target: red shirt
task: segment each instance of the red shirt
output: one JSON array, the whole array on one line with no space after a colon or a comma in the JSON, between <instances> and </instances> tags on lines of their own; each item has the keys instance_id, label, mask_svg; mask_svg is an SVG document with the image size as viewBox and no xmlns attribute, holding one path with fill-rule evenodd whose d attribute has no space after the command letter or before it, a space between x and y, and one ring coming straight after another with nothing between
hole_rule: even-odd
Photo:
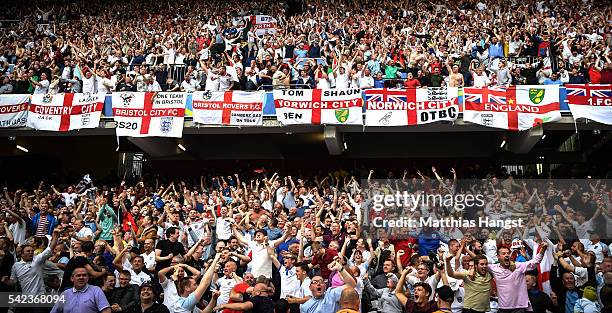
<instances>
[{"instance_id":1,"label":"red shirt","mask_svg":"<svg viewBox=\"0 0 612 313\"><path fill-rule=\"evenodd\" d=\"M245 295L246 291L250 286L245 281L234 286L232 290L237 293L243 294L243 302L247 300L244 295ZM237 311L228 309L224 309L221 313L242 313L242 311ZM236 303L230 299L229 299L228 303Z\"/></svg>"},{"instance_id":2,"label":"red shirt","mask_svg":"<svg viewBox=\"0 0 612 313\"><path fill-rule=\"evenodd\" d=\"M404 87L409 88L417 88L421 86L421 85L418 79L414 78L413 79L407 80L404 83Z\"/></svg>"},{"instance_id":3,"label":"red shirt","mask_svg":"<svg viewBox=\"0 0 612 313\"><path fill-rule=\"evenodd\" d=\"M328 279L332 271L328 269L328 265L333 262L334 257L338 255L338 251L330 249L325 249L325 252L321 258L317 255L314 256L311 263L314 267L314 265L319 265L321 276L324 279Z\"/></svg>"},{"instance_id":4,"label":"red shirt","mask_svg":"<svg viewBox=\"0 0 612 313\"><path fill-rule=\"evenodd\" d=\"M405 254L401 256L401 261L403 266L406 266L409 262L411 257L414 252L418 252L414 249L414 245L418 243L417 242L416 238L411 237L403 239L393 238L390 239L390 243L395 247L395 251L404 250Z\"/></svg>"},{"instance_id":5,"label":"red shirt","mask_svg":"<svg viewBox=\"0 0 612 313\"><path fill-rule=\"evenodd\" d=\"M601 72L601 83L604 84L608 84L612 83L612 70L608 69L603 69Z\"/></svg>"},{"instance_id":6,"label":"red shirt","mask_svg":"<svg viewBox=\"0 0 612 313\"><path fill-rule=\"evenodd\" d=\"M602 80L602 76L601 72L597 70L592 66L589 69L589 73L590 83L593 84L600 84Z\"/></svg>"}]
</instances>

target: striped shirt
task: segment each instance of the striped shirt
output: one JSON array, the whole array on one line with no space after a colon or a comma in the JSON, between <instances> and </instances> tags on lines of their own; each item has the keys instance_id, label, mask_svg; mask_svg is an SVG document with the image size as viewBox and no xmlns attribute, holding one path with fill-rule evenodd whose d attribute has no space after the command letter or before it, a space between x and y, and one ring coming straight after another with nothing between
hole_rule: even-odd
<instances>
[{"instance_id":1,"label":"striped shirt","mask_svg":"<svg viewBox=\"0 0 612 313\"><path fill-rule=\"evenodd\" d=\"M35 236L38 237L44 237L46 234L47 236L48 230L49 222L46 215L45 214L41 214L40 216L38 225L36 229Z\"/></svg>"}]
</instances>

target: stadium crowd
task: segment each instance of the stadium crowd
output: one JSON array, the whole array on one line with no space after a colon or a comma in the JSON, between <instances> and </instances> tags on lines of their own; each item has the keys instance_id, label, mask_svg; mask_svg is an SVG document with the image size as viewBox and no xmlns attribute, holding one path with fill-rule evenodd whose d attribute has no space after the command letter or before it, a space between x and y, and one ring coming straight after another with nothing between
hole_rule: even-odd
<instances>
[{"instance_id":1,"label":"stadium crowd","mask_svg":"<svg viewBox=\"0 0 612 313\"><path fill-rule=\"evenodd\" d=\"M178 0L167 2L144 0L131 1L127 8L124 1L27 1L7 0L0 15L0 58L1 72L0 93L21 93L143 91L248 90L280 88L350 88L444 86L478 86L522 84L612 83L611 25L612 7L608 0L523 1L470 0L458 1L308 1L301 7L291 7L280 1L255 1L233 0L223 2ZM274 33L258 34L248 16L255 14L269 15L277 19L278 23Z\"/></svg>"},{"instance_id":2,"label":"stadium crowd","mask_svg":"<svg viewBox=\"0 0 612 313\"><path fill-rule=\"evenodd\" d=\"M64 296L53 308L13 308L14 312L216 312L291 313L420 312L534 312L587 313L612 311L612 260L609 243L612 236L612 187L609 180L527 180L515 175L449 169L443 172L432 166L431 172L405 172L400 176L384 173L385 179L375 180L375 170L362 180L342 170L322 177L299 177L266 172L161 182L157 179L97 185L88 174L76 184L53 185L42 180L34 186L5 187L0 199L1 210L0 291L34 295L46 292ZM377 194L393 195L395 191L437 195L481 195L484 201L463 206L438 202L410 206L388 204L381 211L375 207ZM442 220L487 218L491 220L522 219L518 227L459 225L377 225L376 219L390 221L405 217Z\"/></svg>"}]
</instances>

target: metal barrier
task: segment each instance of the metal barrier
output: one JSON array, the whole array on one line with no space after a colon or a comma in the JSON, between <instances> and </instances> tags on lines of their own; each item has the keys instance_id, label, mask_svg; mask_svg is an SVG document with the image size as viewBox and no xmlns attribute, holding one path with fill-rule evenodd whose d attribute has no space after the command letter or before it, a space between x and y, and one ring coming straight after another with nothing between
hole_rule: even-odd
<instances>
[{"instance_id":1,"label":"metal barrier","mask_svg":"<svg viewBox=\"0 0 612 313\"><path fill-rule=\"evenodd\" d=\"M257 91L262 90L267 90L262 88L268 87L272 87L270 89L274 90L283 89L313 89L307 84L291 84L287 85L262 85L257 88ZM303 86L307 88L291 88L297 86Z\"/></svg>"},{"instance_id":2,"label":"metal barrier","mask_svg":"<svg viewBox=\"0 0 612 313\"><path fill-rule=\"evenodd\" d=\"M0 29L7 29L14 28L14 27L22 22L21 20L0 20Z\"/></svg>"}]
</instances>

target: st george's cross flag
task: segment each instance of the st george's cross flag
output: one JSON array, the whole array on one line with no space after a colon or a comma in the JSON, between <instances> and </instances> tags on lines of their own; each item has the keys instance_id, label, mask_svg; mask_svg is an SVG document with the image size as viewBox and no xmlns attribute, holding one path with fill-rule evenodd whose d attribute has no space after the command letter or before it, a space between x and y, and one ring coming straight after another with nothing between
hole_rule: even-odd
<instances>
[{"instance_id":1,"label":"st george's cross flag","mask_svg":"<svg viewBox=\"0 0 612 313\"><path fill-rule=\"evenodd\" d=\"M395 126L418 125L431 123L439 121L455 121L459 115L458 88L424 88L396 89L370 89L365 91L366 99L366 126Z\"/></svg>"},{"instance_id":2,"label":"st george's cross flag","mask_svg":"<svg viewBox=\"0 0 612 313\"><path fill-rule=\"evenodd\" d=\"M268 15L253 15L244 17L250 19L253 28L257 36L261 36L267 34L272 34L276 33L277 22L276 18L272 17Z\"/></svg>"},{"instance_id":3,"label":"st george's cross flag","mask_svg":"<svg viewBox=\"0 0 612 313\"><path fill-rule=\"evenodd\" d=\"M26 125L26 123L28 112L28 106L30 99L30 95L26 94L14 94L9 95L0 95L0 128L17 127L22 127Z\"/></svg>"},{"instance_id":4,"label":"st george's cross flag","mask_svg":"<svg viewBox=\"0 0 612 313\"><path fill-rule=\"evenodd\" d=\"M541 124L560 120L559 85L553 85L533 86L526 85L522 86L469 88L464 88L464 103L463 120L489 127L518 131L525 130Z\"/></svg>"},{"instance_id":5,"label":"st george's cross flag","mask_svg":"<svg viewBox=\"0 0 612 313\"><path fill-rule=\"evenodd\" d=\"M331 89L327 90L315 89L283 89L273 91L275 105L277 118L283 125L302 124L312 124L317 125L321 124L340 125L363 125L363 103L360 89Z\"/></svg>"},{"instance_id":6,"label":"st george's cross flag","mask_svg":"<svg viewBox=\"0 0 612 313\"><path fill-rule=\"evenodd\" d=\"M112 103L114 119L116 123L116 136L146 137L154 136L161 137L171 137L180 138L182 135L184 120L185 106L187 93L181 92L169 92L163 93L145 92L117 92L112 94Z\"/></svg>"},{"instance_id":7,"label":"st george's cross flag","mask_svg":"<svg viewBox=\"0 0 612 313\"><path fill-rule=\"evenodd\" d=\"M567 92L567 102L574 119L585 118L604 124L612 125L612 85L608 84L604 85L594 85L586 84L584 85L572 84L565 85Z\"/></svg>"},{"instance_id":8,"label":"st george's cross flag","mask_svg":"<svg viewBox=\"0 0 612 313\"><path fill-rule=\"evenodd\" d=\"M99 126L100 119L104 104L105 94L101 93L65 93L56 95L46 94L33 94L27 119L27 126L38 130L55 131L59 131L63 132L78 129L95 128Z\"/></svg>"},{"instance_id":9,"label":"st george's cross flag","mask_svg":"<svg viewBox=\"0 0 612 313\"><path fill-rule=\"evenodd\" d=\"M197 123L212 125L224 125L255 126L262 125L263 121L263 104L265 93L261 92L229 91L205 91L201 92L196 92L192 94L193 121Z\"/></svg>"}]
</instances>

